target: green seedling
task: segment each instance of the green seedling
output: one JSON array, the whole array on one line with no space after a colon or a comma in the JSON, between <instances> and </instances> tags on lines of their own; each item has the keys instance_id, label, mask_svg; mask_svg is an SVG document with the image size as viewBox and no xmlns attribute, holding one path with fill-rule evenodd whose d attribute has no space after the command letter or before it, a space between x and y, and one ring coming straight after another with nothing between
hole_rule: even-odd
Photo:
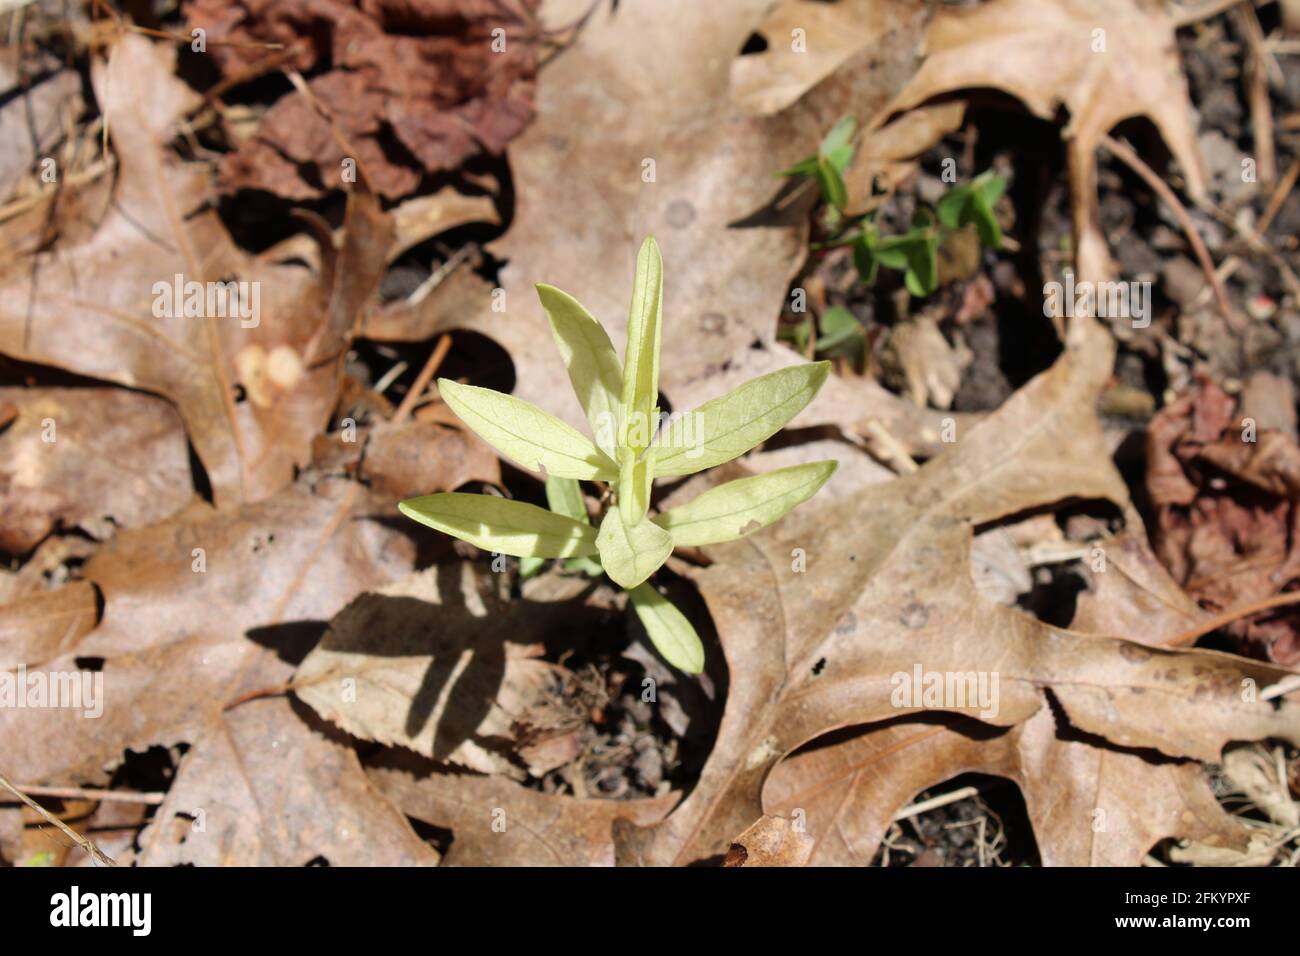
<instances>
[{"instance_id":1,"label":"green seedling","mask_svg":"<svg viewBox=\"0 0 1300 956\"><path fill-rule=\"evenodd\" d=\"M628 592L631 604L659 652L674 666L692 675L703 671L704 645L687 618L648 581L676 547L710 545L738 539L773 523L818 491L836 469L833 459L799 465L724 483L679 506L660 513L650 512L653 479L691 475L733 460L775 434L813 398L828 377L828 361L793 366L756 378L684 415L662 420L657 406L662 322L663 267L658 244L648 237L638 253L628 324L628 344L621 364L602 325L570 295L542 283L536 287L572 385L593 431L593 440L541 408L507 394L442 379L438 383L443 401L477 434L521 467L545 476L548 508L487 495L441 493L405 500L398 507L408 517L488 551L520 557L533 573L547 558L582 562L580 570L603 573ZM582 481L606 484L613 495L599 495L604 510L594 525L581 486Z\"/></svg>"},{"instance_id":2,"label":"green seedling","mask_svg":"<svg viewBox=\"0 0 1300 956\"><path fill-rule=\"evenodd\" d=\"M996 175L990 170L979 175L969 183L949 190L937 203L937 212L941 224L948 229L955 230L973 223L982 244L995 250L1000 249L1002 244L1001 228L993 212L993 207L1005 191L1006 183L1004 178Z\"/></svg>"},{"instance_id":3,"label":"green seedling","mask_svg":"<svg viewBox=\"0 0 1300 956\"><path fill-rule=\"evenodd\" d=\"M988 170L966 184L953 187L937 202L936 215L924 208L917 210L910 230L903 235L882 237L871 215L847 218L842 214L848 200L843 175L854 155L853 137L856 127L852 117L845 117L825 136L817 154L784 171L780 175L814 177L831 212L828 218L830 237L813 248L851 245L855 266L865 285L875 284L881 266L903 272L905 286L914 297L923 298L933 293L938 285L938 250L949 233L973 224L982 245L995 250L1002 248L1002 232L992 209L1006 189L1005 179ZM787 335L796 345L807 342L808 328L794 327ZM823 338L827 335L823 316Z\"/></svg>"},{"instance_id":4,"label":"green seedling","mask_svg":"<svg viewBox=\"0 0 1300 956\"><path fill-rule=\"evenodd\" d=\"M845 117L837 123L823 139L817 153L804 159L778 174L786 177L810 176L815 179L824 200L837 212L843 209L847 202L847 190L843 178L843 174L851 162L854 154L853 139L856 126L853 117Z\"/></svg>"}]
</instances>

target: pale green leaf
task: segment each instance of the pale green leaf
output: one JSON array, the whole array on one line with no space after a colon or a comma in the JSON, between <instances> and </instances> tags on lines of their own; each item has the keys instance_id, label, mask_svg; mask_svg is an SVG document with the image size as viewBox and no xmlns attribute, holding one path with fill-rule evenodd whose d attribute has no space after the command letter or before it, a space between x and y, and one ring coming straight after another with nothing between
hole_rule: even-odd
<instances>
[{"instance_id":1,"label":"pale green leaf","mask_svg":"<svg viewBox=\"0 0 1300 956\"><path fill-rule=\"evenodd\" d=\"M550 510L590 525L590 518L587 511L580 485L576 480L548 475L545 482L545 492Z\"/></svg>"},{"instance_id":2,"label":"pale green leaf","mask_svg":"<svg viewBox=\"0 0 1300 956\"><path fill-rule=\"evenodd\" d=\"M728 482L703 493L688 503L659 515L653 520L671 533L674 546L699 546L735 540L769 525L815 494L836 470L837 461L828 460L794 466Z\"/></svg>"},{"instance_id":3,"label":"pale green leaf","mask_svg":"<svg viewBox=\"0 0 1300 956\"><path fill-rule=\"evenodd\" d=\"M604 570L598 559L590 557L579 557L566 560L563 565L566 569L580 571L591 577L597 577L603 574Z\"/></svg>"},{"instance_id":4,"label":"pale green leaf","mask_svg":"<svg viewBox=\"0 0 1300 956\"><path fill-rule=\"evenodd\" d=\"M757 378L673 421L656 442L655 477L688 475L727 462L739 456L777 432L812 400L827 378L830 363L824 361L785 368Z\"/></svg>"},{"instance_id":5,"label":"pale green leaf","mask_svg":"<svg viewBox=\"0 0 1300 956\"><path fill-rule=\"evenodd\" d=\"M635 459L629 454L623 461L618 487L618 505L623 514L623 521L629 527L638 523L644 518L649 508L654 471L655 450L649 448L641 459Z\"/></svg>"},{"instance_id":6,"label":"pale green leaf","mask_svg":"<svg viewBox=\"0 0 1300 956\"><path fill-rule=\"evenodd\" d=\"M586 437L566 423L530 403L494 390L461 384L447 379L439 379L438 384L442 399L472 430L503 454L527 469L561 477L589 480L614 480L618 473L617 466Z\"/></svg>"},{"instance_id":7,"label":"pale green leaf","mask_svg":"<svg viewBox=\"0 0 1300 956\"><path fill-rule=\"evenodd\" d=\"M648 584L643 584L629 591L630 600L650 639L668 663L688 674L700 674L703 670L705 661L703 645L697 633L680 610Z\"/></svg>"},{"instance_id":8,"label":"pale green leaf","mask_svg":"<svg viewBox=\"0 0 1300 956\"><path fill-rule=\"evenodd\" d=\"M539 573L545 565L547 559L531 557L520 558L519 571L521 579L527 579L532 577ZM575 561L584 560L590 560L583 558L574 558Z\"/></svg>"},{"instance_id":9,"label":"pale green leaf","mask_svg":"<svg viewBox=\"0 0 1300 956\"><path fill-rule=\"evenodd\" d=\"M549 285L539 284L536 288L543 307L548 316L557 347L566 366L571 383L590 424L598 446L608 455L615 458L620 415L620 396L622 389L622 373L618 357L604 328L585 308L569 295Z\"/></svg>"},{"instance_id":10,"label":"pale green leaf","mask_svg":"<svg viewBox=\"0 0 1300 956\"><path fill-rule=\"evenodd\" d=\"M624 523L621 507L608 509L603 519L596 540L602 565L610 578L625 589L631 589L644 581L662 565L672 551L672 540L669 533L648 519L629 526Z\"/></svg>"},{"instance_id":11,"label":"pale green leaf","mask_svg":"<svg viewBox=\"0 0 1300 956\"><path fill-rule=\"evenodd\" d=\"M839 159L847 149L851 159L852 142L856 127L856 120L851 116L845 116L825 135L818 150L822 156ZM847 164L847 159L841 163L837 162L838 167L842 170Z\"/></svg>"},{"instance_id":12,"label":"pale green leaf","mask_svg":"<svg viewBox=\"0 0 1300 956\"><path fill-rule=\"evenodd\" d=\"M662 311L663 266L659 247L653 237L647 237L638 253L628 325L628 339L624 362L621 397L624 417L620 434L620 441L637 456L647 447L654 432L655 413L657 408Z\"/></svg>"},{"instance_id":13,"label":"pale green leaf","mask_svg":"<svg viewBox=\"0 0 1300 956\"><path fill-rule=\"evenodd\" d=\"M598 551L595 528L531 504L491 496L452 492L418 497L401 502L398 507L407 517L488 551L520 557L561 558L592 555Z\"/></svg>"}]
</instances>

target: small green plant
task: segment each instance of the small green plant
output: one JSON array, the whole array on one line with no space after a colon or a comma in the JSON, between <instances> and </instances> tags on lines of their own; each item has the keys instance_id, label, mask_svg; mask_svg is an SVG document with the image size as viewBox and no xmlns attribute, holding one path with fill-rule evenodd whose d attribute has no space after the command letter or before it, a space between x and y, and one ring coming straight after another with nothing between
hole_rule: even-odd
<instances>
[{"instance_id":1,"label":"small green plant","mask_svg":"<svg viewBox=\"0 0 1300 956\"><path fill-rule=\"evenodd\" d=\"M537 290L573 387L593 431L595 441L535 405L500 392L439 379L441 397L468 427L514 462L545 477L548 508L487 495L441 493L405 500L398 508L410 518L488 551L520 557L534 573L540 560L559 559L590 574L603 572L629 593L630 602L658 650L674 666L693 675L704 669L704 648L687 618L648 582L675 547L709 545L741 538L774 522L817 492L837 468L834 460L808 463L724 483L677 507L651 516L651 489L654 478L687 476L733 460L775 434L814 397L829 375L828 361L793 366L756 378L684 415L661 418L658 401L663 275L661 254L654 238L646 238L638 254L629 316L627 349L621 366L605 329L575 299L553 287L539 283ZM582 481L602 483L613 493L599 495L604 512L593 526L581 486Z\"/></svg>"},{"instance_id":2,"label":"small green plant","mask_svg":"<svg viewBox=\"0 0 1300 956\"><path fill-rule=\"evenodd\" d=\"M812 177L816 181L824 199L837 214L844 209L848 198L843 176L854 155L853 136L857 128L853 117L845 117L837 123L823 139L817 153L802 160L778 175L789 177Z\"/></svg>"},{"instance_id":3,"label":"small green plant","mask_svg":"<svg viewBox=\"0 0 1300 956\"><path fill-rule=\"evenodd\" d=\"M809 177L815 181L826 205L825 229L829 237L814 247L852 246L853 262L862 281L870 287L876 283L881 266L902 272L906 289L917 298L927 297L938 288L938 250L949 234L972 224L982 245L995 250L1002 247L1002 231L992 209L1007 187L1004 178L988 170L964 184L952 187L939 199L934 212L924 207L917 209L907 233L883 237L872 213L855 217L844 215L848 197L843 175L853 160L855 123L851 116L840 120L823 139L818 152L777 175ZM860 338L840 314L830 310L822 316L821 334L814 343L818 353L836 349L842 354ZM782 337L804 352L814 334L810 319L784 327Z\"/></svg>"}]
</instances>

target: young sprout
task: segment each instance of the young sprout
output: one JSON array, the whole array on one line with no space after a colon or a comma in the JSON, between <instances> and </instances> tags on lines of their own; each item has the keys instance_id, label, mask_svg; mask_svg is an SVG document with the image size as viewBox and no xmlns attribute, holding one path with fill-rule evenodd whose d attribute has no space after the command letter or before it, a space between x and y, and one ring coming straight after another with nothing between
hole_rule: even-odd
<instances>
[{"instance_id":1,"label":"young sprout","mask_svg":"<svg viewBox=\"0 0 1300 956\"><path fill-rule=\"evenodd\" d=\"M407 500L398 505L404 515L488 551L518 556L535 572L538 560L565 558L592 574L602 571L628 592L631 603L655 646L669 663L689 674L702 672L705 656L701 640L685 616L648 582L676 547L709 545L738 539L771 524L818 491L838 464L828 459L720 484L683 505L652 515L651 490L654 478L687 476L733 460L772 436L809 403L828 377L829 362L792 366L755 379L681 417L672 416L661 424L657 405L662 318L663 262L655 239L647 238L638 252L624 359L621 365L604 328L572 296L541 283L536 287L574 390L592 428L594 440L536 406L504 393L439 379L441 398L473 431L519 465L544 476L549 509L487 495L440 493ZM613 498L593 527L579 482L583 481L609 482Z\"/></svg>"},{"instance_id":2,"label":"young sprout","mask_svg":"<svg viewBox=\"0 0 1300 956\"><path fill-rule=\"evenodd\" d=\"M776 175L791 177L810 177L815 180L829 211L826 221L831 237L812 248L851 246L854 264L865 285L874 285L881 266L902 272L906 288L915 297L924 298L938 289L938 250L948 234L972 224L982 244L995 251L1002 247L1002 233L993 208L1005 190L1007 181L990 170L980 174L967 184L953 187L936 204L937 219L928 209L918 208L909 231L901 235L881 237L872 213L854 216L844 215L848 197L843 175L854 158L856 125L851 115L841 119L824 137L817 152ZM789 334L798 348L806 344L808 326L796 324Z\"/></svg>"}]
</instances>

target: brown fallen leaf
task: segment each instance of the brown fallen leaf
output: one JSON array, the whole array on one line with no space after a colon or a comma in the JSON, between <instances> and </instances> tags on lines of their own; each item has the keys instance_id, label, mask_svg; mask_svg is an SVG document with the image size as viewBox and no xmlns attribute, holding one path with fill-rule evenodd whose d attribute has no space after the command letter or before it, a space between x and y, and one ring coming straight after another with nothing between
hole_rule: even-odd
<instances>
[{"instance_id":1,"label":"brown fallen leaf","mask_svg":"<svg viewBox=\"0 0 1300 956\"><path fill-rule=\"evenodd\" d=\"M58 70L47 76L41 76L44 70L27 70L28 83L23 84L15 62L18 47L12 45L6 52L14 55L0 58L0 141L8 146L0 155L0 202L8 200L21 180L34 170L40 174L39 160L49 156L52 149L68 128L74 124L83 109L80 78L75 70Z\"/></svg>"},{"instance_id":2,"label":"brown fallen leaf","mask_svg":"<svg viewBox=\"0 0 1300 956\"><path fill-rule=\"evenodd\" d=\"M964 371L971 364L972 354L961 342L955 347L947 341L934 318L928 316L919 316L893 326L880 354L880 360L888 379L895 380L905 395L918 406L930 405L943 409L950 408Z\"/></svg>"},{"instance_id":3,"label":"brown fallen leaf","mask_svg":"<svg viewBox=\"0 0 1300 956\"><path fill-rule=\"evenodd\" d=\"M289 65L305 73L322 70L308 80L311 101L298 91L287 93L266 112L253 135L225 162L221 180L225 189L256 188L294 199L312 198L341 185L344 160L357 161L382 195L394 199L414 191L423 175L449 171L480 152L498 155L531 118L533 78L539 58L533 18L541 0L517 0L508 4L484 0L377 0L362 4L332 0L190 0L184 6L189 27L206 29L211 53L226 76L250 78L280 65L264 44L279 43L290 49ZM331 119L355 156L335 139Z\"/></svg>"},{"instance_id":4,"label":"brown fallen leaf","mask_svg":"<svg viewBox=\"0 0 1300 956\"><path fill-rule=\"evenodd\" d=\"M501 220L491 197L483 195L466 195L450 187L445 187L436 193L410 198L390 210L393 220L394 238L386 257L389 264L411 248L438 234L468 223L483 223L498 225Z\"/></svg>"},{"instance_id":5,"label":"brown fallen leaf","mask_svg":"<svg viewBox=\"0 0 1300 956\"><path fill-rule=\"evenodd\" d=\"M1242 694L1243 680L1272 685L1285 671L1205 651L1169 652L1119 638L1093 636L1055 628L979 596L970 577L971 528L1071 498L1127 501L1126 489L1110 461L1093 406L1110 373L1113 346L1094 324L1083 324L1087 336L944 454L911 474L839 502L816 503L742 542L706 549L714 564L694 574L721 638L730 674L727 704L717 741L696 788L667 820L649 829L615 825L621 861L648 864L685 863L723 852L730 839L762 815L760 793L772 766L799 746L834 729L938 708L1006 727L1022 724L1043 707L1042 688L1049 689L1072 727L1127 749L1155 749L1168 756L1214 760L1229 739L1300 738L1297 705L1283 702L1280 710ZM970 675L976 682L932 699L904 690L919 668L925 675Z\"/></svg>"},{"instance_id":6,"label":"brown fallen leaf","mask_svg":"<svg viewBox=\"0 0 1300 956\"><path fill-rule=\"evenodd\" d=\"M387 866L438 865L439 855L418 837L404 816L369 782L354 751L304 722L284 699L251 701L215 718L217 725L186 753L166 797L149 826L140 834L140 866L301 866L322 862L335 866Z\"/></svg>"},{"instance_id":7,"label":"brown fallen leaf","mask_svg":"<svg viewBox=\"0 0 1300 956\"><path fill-rule=\"evenodd\" d=\"M1119 121L1140 116L1151 120L1181 168L1189 192L1196 198L1205 194L1206 179L1184 73L1177 53L1173 21L1161 4L1147 0L992 0L974 7L944 7L937 11L926 34L926 58L915 76L880 118L912 109L934 98L960 90L994 88L1016 96L1035 116L1052 121L1063 105L1070 114L1063 133L1068 149L1078 275L1090 281L1106 280L1112 268L1097 217L1096 149L1102 139Z\"/></svg>"},{"instance_id":8,"label":"brown fallen leaf","mask_svg":"<svg viewBox=\"0 0 1300 956\"><path fill-rule=\"evenodd\" d=\"M1193 628L1207 616L1194 601L1172 578L1147 543L1143 522L1136 509L1130 504L1125 510L1125 530L1116 536L1098 542L1096 555L1102 562L1089 572L1089 588L1078 595L1071 629L1100 634L1128 634L1135 641L1153 646L1163 646L1167 640Z\"/></svg>"},{"instance_id":9,"label":"brown fallen leaf","mask_svg":"<svg viewBox=\"0 0 1300 956\"><path fill-rule=\"evenodd\" d=\"M1300 446L1294 437L1281 431L1263 430L1237 415L1237 402L1210 381L1201 381L1199 389L1162 409L1148 425L1146 485L1155 511L1154 548L1174 579L1207 609L1218 612L1247 606L1291 590L1300 577ZM1238 639L1287 667L1300 662L1300 614L1284 607L1264 617L1247 617L1229 624L1226 629Z\"/></svg>"},{"instance_id":10,"label":"brown fallen leaf","mask_svg":"<svg viewBox=\"0 0 1300 956\"><path fill-rule=\"evenodd\" d=\"M369 433L358 469L358 476L380 497L394 502L406 498L429 493L433 489L456 489L471 481L501 485L500 461L494 450L471 432L430 422L414 421L393 426L383 422Z\"/></svg>"},{"instance_id":11,"label":"brown fallen leaf","mask_svg":"<svg viewBox=\"0 0 1300 956\"><path fill-rule=\"evenodd\" d=\"M761 116L775 113L795 103L801 96L864 48L876 45L890 29L916 11L917 5L909 0L840 0L831 4L817 0L782 0L752 31L767 43L763 51L738 57L731 63L730 82L732 99L747 111Z\"/></svg>"},{"instance_id":12,"label":"brown fallen leaf","mask_svg":"<svg viewBox=\"0 0 1300 956\"><path fill-rule=\"evenodd\" d=\"M416 546L401 530L367 518L370 506L359 487L345 482L318 482L315 492L296 484L264 502L219 512L197 504L177 517L147 528L123 531L86 563L81 574L104 595L101 623L58 657L41 662L42 671L76 673L90 667L102 671L105 691L103 716L89 720L69 708L0 709L0 732L7 741L4 772L27 782L69 784L100 781L127 749L199 741L225 705L242 694L283 683L327 619L359 593L381 586L413 570Z\"/></svg>"},{"instance_id":13,"label":"brown fallen leaf","mask_svg":"<svg viewBox=\"0 0 1300 956\"><path fill-rule=\"evenodd\" d=\"M165 519L181 510L193 495L187 444L180 417L168 403L153 396L121 389L0 388L0 402L16 409L15 421L0 434L0 549L26 555L56 527L82 530L100 540L110 538L118 527L136 527Z\"/></svg>"},{"instance_id":14,"label":"brown fallen leaf","mask_svg":"<svg viewBox=\"0 0 1300 956\"><path fill-rule=\"evenodd\" d=\"M522 599L505 602L494 596L470 563L434 567L357 598L334 619L320 644L306 656L293 678L294 693L320 715L358 738L404 747L442 762L451 762L480 772L518 775L508 753L518 741L516 727L524 721L540 730L551 729L543 718L549 701L559 699L572 676L567 669L536 659L536 646L552 628L575 626L584 607L573 599L588 587L586 580L549 575L526 582ZM528 644L517 643L526 634Z\"/></svg>"},{"instance_id":15,"label":"brown fallen leaf","mask_svg":"<svg viewBox=\"0 0 1300 956\"><path fill-rule=\"evenodd\" d=\"M875 725L788 758L775 768L762 793L766 812L789 815L801 810L810 843L808 862L813 865L869 865L895 815L921 791L969 771L1011 778L1021 788L1044 866L1138 866L1155 843L1167 837L1189 838L1217 846L1246 847L1250 833L1218 806L1200 765L1098 746L1077 737L1046 705L1025 723L1009 730L996 730L964 718L940 718Z\"/></svg>"},{"instance_id":16,"label":"brown fallen leaf","mask_svg":"<svg viewBox=\"0 0 1300 956\"><path fill-rule=\"evenodd\" d=\"M0 281L0 352L162 395L175 403L219 503L261 500L292 481L294 470L309 461L311 438L324 428L335 400L346 346L364 303L378 285L391 235L375 199L359 188L350 195L342 249L323 249L321 273L250 257L235 247L214 208L204 206L208 171L200 164L182 164L166 149L181 120L200 100L174 73L175 49L127 33L111 47L107 63L96 61L92 73L120 167L113 204L91 235L62 240ZM244 282L240 315L222 312L230 282ZM199 283L204 295L191 296L184 283Z\"/></svg>"},{"instance_id":17,"label":"brown fallen leaf","mask_svg":"<svg viewBox=\"0 0 1300 956\"><path fill-rule=\"evenodd\" d=\"M959 129L965 116L966 104L957 100L914 107L863 137L844 176L847 193L846 212L851 215L865 214L879 204L877 184L888 192L898 188L919 165L917 158L939 143L947 135Z\"/></svg>"},{"instance_id":18,"label":"brown fallen leaf","mask_svg":"<svg viewBox=\"0 0 1300 956\"><path fill-rule=\"evenodd\" d=\"M428 292L408 299L400 299L384 304L372 302L366 311L362 332L366 338L382 341L423 341L455 327L465 316L491 307L493 285L468 268L461 267L454 270Z\"/></svg>"},{"instance_id":19,"label":"brown fallen leaf","mask_svg":"<svg viewBox=\"0 0 1300 956\"><path fill-rule=\"evenodd\" d=\"M780 816L765 815L737 837L728 850L724 863L725 867L760 866L801 866L807 863L815 847L815 839L804 830L802 824Z\"/></svg>"},{"instance_id":20,"label":"brown fallen leaf","mask_svg":"<svg viewBox=\"0 0 1300 956\"><path fill-rule=\"evenodd\" d=\"M94 586L84 581L78 581L54 590L36 593L9 603L0 604L0 670L12 670L27 664L38 665L65 652L94 627L98 617L98 598Z\"/></svg>"},{"instance_id":21,"label":"brown fallen leaf","mask_svg":"<svg viewBox=\"0 0 1300 956\"><path fill-rule=\"evenodd\" d=\"M993 774L1013 780L1021 789L1044 865L1139 865L1155 844L1166 837L1198 840L1208 845L1241 849L1249 842L1249 832L1221 809L1199 764L1109 747L1100 738L1079 736L1057 711L1045 706L1024 724L1003 732L967 719L940 716L874 725L827 737L777 765L762 791L766 812L790 814L799 808L816 845L810 862L825 865L864 865L872 861L893 816L919 792L965 772ZM1128 634L1154 647L1193 624L1201 615L1194 603L1173 583L1145 544L1136 510L1126 510L1129 528L1103 545L1105 564L1091 575L1092 588L1080 595L1072 629L1092 633Z\"/></svg>"},{"instance_id":22,"label":"brown fallen leaf","mask_svg":"<svg viewBox=\"0 0 1300 956\"><path fill-rule=\"evenodd\" d=\"M540 793L498 776L489 777L448 773L406 755L386 754L367 764L367 772L377 787L407 815L453 831L453 841L442 862L448 866L610 866L615 862L611 827L616 819L648 824L663 817L680 797L674 792L659 797L625 801L586 799Z\"/></svg>"}]
</instances>

